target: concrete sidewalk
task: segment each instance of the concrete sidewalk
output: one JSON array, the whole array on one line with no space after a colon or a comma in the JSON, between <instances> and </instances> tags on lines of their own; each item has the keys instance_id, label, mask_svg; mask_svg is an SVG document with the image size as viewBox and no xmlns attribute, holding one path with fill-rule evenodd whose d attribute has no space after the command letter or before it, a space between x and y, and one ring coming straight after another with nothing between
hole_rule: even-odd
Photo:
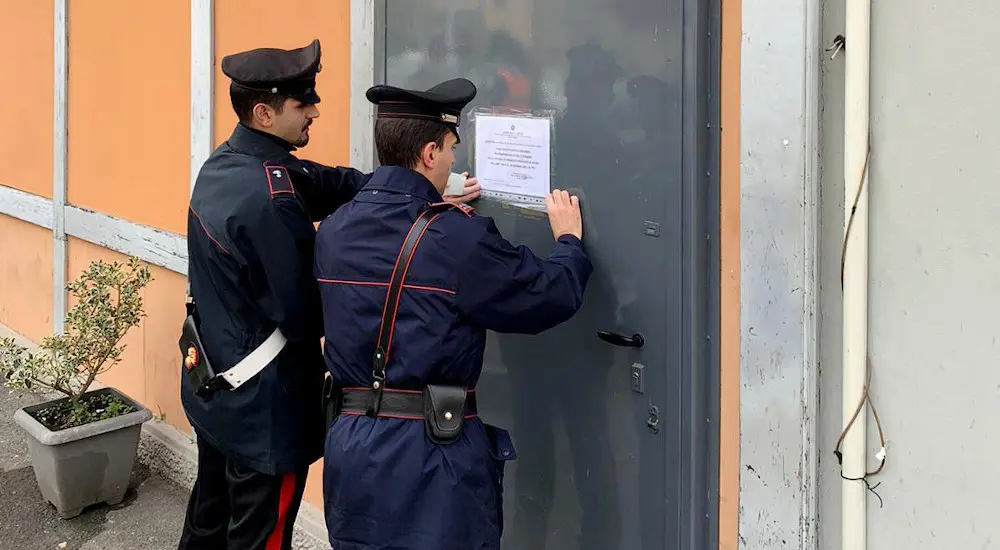
<instances>
[{"instance_id":1,"label":"concrete sidewalk","mask_svg":"<svg viewBox=\"0 0 1000 550\"><path fill-rule=\"evenodd\" d=\"M178 485L159 476L150 474L148 468L138 461L133 471L132 482L123 502L116 506L96 505L87 509L78 517L68 520L60 519L54 508L44 500L37 486L28 453L25 433L14 423L12 416L18 408L41 401L40 397L24 392L13 392L0 385L0 548L23 550L56 550L63 548L70 550L144 550L175 549L181 532L188 493Z\"/></svg>"}]
</instances>

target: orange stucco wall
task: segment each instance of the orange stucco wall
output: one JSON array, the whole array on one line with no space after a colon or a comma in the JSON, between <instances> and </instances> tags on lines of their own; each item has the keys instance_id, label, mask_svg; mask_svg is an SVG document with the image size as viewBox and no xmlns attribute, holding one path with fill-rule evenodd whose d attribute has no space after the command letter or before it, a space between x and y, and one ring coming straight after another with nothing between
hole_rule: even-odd
<instances>
[{"instance_id":1,"label":"orange stucco wall","mask_svg":"<svg viewBox=\"0 0 1000 550\"><path fill-rule=\"evenodd\" d=\"M68 141L68 200L72 204L177 233L183 233L189 188L190 44L190 3L181 1L139 2L132 0L103 0L99 3L71 0L68 9L69 32Z\"/></svg>"},{"instance_id":2,"label":"orange stucco wall","mask_svg":"<svg viewBox=\"0 0 1000 550\"><path fill-rule=\"evenodd\" d=\"M0 214L0 323L37 342L52 332L53 290L52 274L53 244L52 234L49 230Z\"/></svg>"},{"instance_id":3,"label":"orange stucco wall","mask_svg":"<svg viewBox=\"0 0 1000 550\"><path fill-rule=\"evenodd\" d=\"M740 254L740 86L741 2L737 0L722 0L721 63L721 92L720 240L721 288L720 365L719 524L719 550L736 550L739 546L740 446Z\"/></svg>"},{"instance_id":4,"label":"orange stucco wall","mask_svg":"<svg viewBox=\"0 0 1000 550\"><path fill-rule=\"evenodd\" d=\"M3 122L0 131L0 185L16 188L48 198L52 197L53 63L53 1L2 1L0 5L0 20L5 28L0 34L0 75L0 105L4 106Z\"/></svg>"},{"instance_id":5,"label":"orange stucco wall","mask_svg":"<svg viewBox=\"0 0 1000 550\"><path fill-rule=\"evenodd\" d=\"M176 339L179 333L179 323L183 319L186 281L182 275L150 265L152 280L143 292L145 318L128 333L124 341L126 348L120 363L98 378L101 383L118 389L147 406L154 415L164 415L167 422L189 433L190 429L179 402L180 385ZM67 279L75 279L93 261L127 261L126 257L118 253L71 237L68 241Z\"/></svg>"}]
</instances>

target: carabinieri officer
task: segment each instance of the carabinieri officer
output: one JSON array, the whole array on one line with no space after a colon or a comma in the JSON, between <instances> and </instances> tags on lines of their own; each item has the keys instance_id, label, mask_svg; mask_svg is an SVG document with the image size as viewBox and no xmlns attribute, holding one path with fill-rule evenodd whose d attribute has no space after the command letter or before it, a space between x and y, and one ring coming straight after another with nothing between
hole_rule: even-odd
<instances>
[{"instance_id":1,"label":"carabinieri officer","mask_svg":"<svg viewBox=\"0 0 1000 550\"><path fill-rule=\"evenodd\" d=\"M179 548L290 548L294 521L301 501L309 465L321 456L324 430L321 401L324 370L320 352L322 321L317 284L313 276L314 224L354 197L371 176L350 168L330 167L297 158L291 152L308 144L311 123L319 116L316 74L320 71L321 51L318 39L295 50L262 48L226 56L221 63L222 71L231 79L230 98L239 121L228 140L214 151L199 172L190 202L187 230L191 303L180 343L185 365L181 391L183 407L198 439L198 471L187 512Z\"/></svg>"},{"instance_id":2,"label":"carabinieri officer","mask_svg":"<svg viewBox=\"0 0 1000 550\"><path fill-rule=\"evenodd\" d=\"M482 370L487 330L509 333L538 333L565 321L579 310L592 268L583 247L580 209L577 198L555 189L546 200L555 243L547 259L505 241L491 218L478 216L470 207L441 203L455 155L461 111L477 93L474 84L458 78L421 92L380 85L368 90L368 99L377 105L375 144L382 165L356 197L319 225L314 273L320 283L325 327L325 361L335 383L341 390L341 410L327 432L324 466L324 506L330 542L335 550L407 549L412 550L498 550L501 544L503 464L517 456L508 433L479 419L475 389Z\"/></svg>"}]
</instances>

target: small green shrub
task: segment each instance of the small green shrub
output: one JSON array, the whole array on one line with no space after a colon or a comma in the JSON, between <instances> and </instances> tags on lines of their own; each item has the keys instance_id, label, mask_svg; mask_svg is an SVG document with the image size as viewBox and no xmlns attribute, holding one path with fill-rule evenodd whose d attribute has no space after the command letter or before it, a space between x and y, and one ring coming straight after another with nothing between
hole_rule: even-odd
<instances>
[{"instance_id":1,"label":"small green shrub","mask_svg":"<svg viewBox=\"0 0 1000 550\"><path fill-rule=\"evenodd\" d=\"M44 409L34 415L51 430L59 430L131 412L132 407L113 396L85 396L86 392L97 376L119 363L126 346L121 342L130 329L138 325L144 316L142 290L152 280L149 268L132 256L127 263L95 261L74 281L67 285L73 306L66 316L66 333L44 338L36 354L16 344L13 338L0 339L0 373L6 386L13 389L57 391L70 398L66 403Z\"/></svg>"}]
</instances>

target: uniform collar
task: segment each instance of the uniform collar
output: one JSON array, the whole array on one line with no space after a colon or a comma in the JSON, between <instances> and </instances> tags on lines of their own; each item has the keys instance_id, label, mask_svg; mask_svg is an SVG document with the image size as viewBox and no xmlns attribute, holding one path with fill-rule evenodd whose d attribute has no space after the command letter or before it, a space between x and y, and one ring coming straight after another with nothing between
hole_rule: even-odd
<instances>
[{"instance_id":1,"label":"uniform collar","mask_svg":"<svg viewBox=\"0 0 1000 550\"><path fill-rule=\"evenodd\" d=\"M424 199L432 203L442 202L443 198L426 177L415 171L405 168L394 166L380 166L375 171L365 188L383 190L407 194Z\"/></svg>"},{"instance_id":2,"label":"uniform collar","mask_svg":"<svg viewBox=\"0 0 1000 550\"><path fill-rule=\"evenodd\" d=\"M292 144L276 136L250 128L242 123L238 123L228 141L229 145L238 152L252 156L269 160L275 160L288 157L295 148Z\"/></svg>"}]
</instances>

